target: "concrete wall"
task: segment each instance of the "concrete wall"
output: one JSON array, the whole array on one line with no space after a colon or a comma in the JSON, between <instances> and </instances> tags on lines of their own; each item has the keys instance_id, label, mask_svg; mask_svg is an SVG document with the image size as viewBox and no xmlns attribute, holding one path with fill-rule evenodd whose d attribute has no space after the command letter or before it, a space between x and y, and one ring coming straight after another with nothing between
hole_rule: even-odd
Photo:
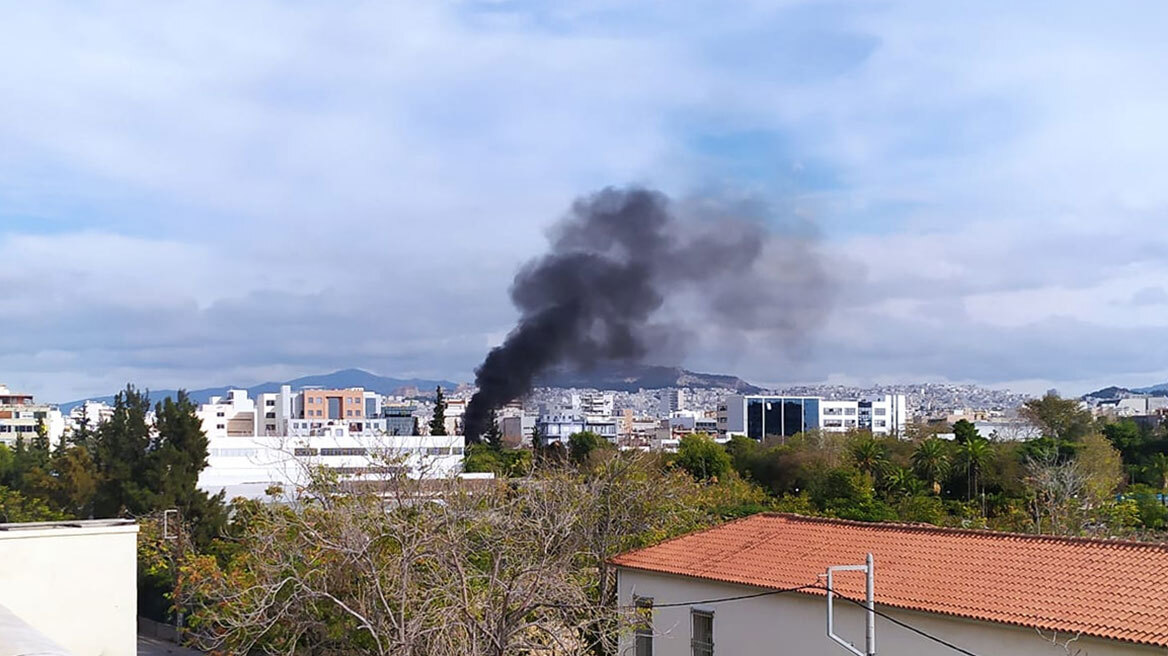
<instances>
[{"instance_id":1,"label":"concrete wall","mask_svg":"<svg viewBox=\"0 0 1168 656\"><path fill-rule=\"evenodd\" d=\"M79 527L70 527L63 523L15 525L0 525L0 604L52 640L79 656L133 656L136 652L136 554L137 524L97 520L88 522L71 522Z\"/></svg>"},{"instance_id":2,"label":"concrete wall","mask_svg":"<svg viewBox=\"0 0 1168 656\"><path fill-rule=\"evenodd\" d=\"M848 652L825 636L826 598L797 592L732 602L694 605L695 610L714 611L714 653L729 656L846 656ZM1033 629L877 607L880 611L976 653L1018 656L1066 656L1067 651L1042 640ZM754 593L762 589L624 569L619 572L620 603L631 606L635 596L653 598L655 604L697 601ZM654 610L654 656L691 656L690 607L658 608ZM877 616L876 623L876 653L905 656L957 653ZM1166 650L1083 637L1074 643L1069 653L1085 656L1144 656L1164 654ZM836 605L836 631L863 650L864 642L864 611L845 601ZM622 638L621 656L634 655L631 635ZM1060 641L1074 637L1061 634ZM879 567L875 580L879 590Z\"/></svg>"}]
</instances>

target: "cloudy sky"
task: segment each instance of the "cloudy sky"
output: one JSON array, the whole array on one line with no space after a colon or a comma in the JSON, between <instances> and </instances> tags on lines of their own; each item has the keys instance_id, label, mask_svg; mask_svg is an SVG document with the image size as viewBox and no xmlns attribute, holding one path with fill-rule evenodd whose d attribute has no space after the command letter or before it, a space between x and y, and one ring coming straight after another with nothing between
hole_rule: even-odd
<instances>
[{"instance_id":1,"label":"cloudy sky","mask_svg":"<svg viewBox=\"0 0 1168 656\"><path fill-rule=\"evenodd\" d=\"M1077 393L1107 383L1139 384L1168 381L1168 230L1168 74L1164 3L754 2L276 2L102 3L6 3L0 16L0 380L54 402L112 391L129 380L152 388L250 383L357 366L385 374L468 379L487 348L498 343L516 318L505 293L516 267L545 247L545 230L579 194L608 185L646 184L679 196L725 195L752 198L817 225L818 250L837 283L832 310L797 349L758 340L750 349L694 348L683 364L764 382L951 380Z\"/></svg>"}]
</instances>

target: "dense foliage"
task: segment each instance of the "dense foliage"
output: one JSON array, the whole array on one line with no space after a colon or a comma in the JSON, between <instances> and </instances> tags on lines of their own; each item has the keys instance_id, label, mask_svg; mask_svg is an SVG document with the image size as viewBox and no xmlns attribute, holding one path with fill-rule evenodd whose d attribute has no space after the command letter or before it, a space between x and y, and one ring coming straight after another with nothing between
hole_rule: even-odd
<instances>
[{"instance_id":1,"label":"dense foliage","mask_svg":"<svg viewBox=\"0 0 1168 656\"><path fill-rule=\"evenodd\" d=\"M15 522L94 518L133 517L143 520L170 509L173 522L188 526L191 534L180 536L198 548L206 548L226 529L227 517L222 496L210 497L196 488L198 475L207 462L207 441L193 404L184 392L154 405L153 423L147 418L152 408L147 394L129 386L115 397L113 417L93 430L83 427L52 449L42 427L31 441L17 440L12 450L0 444L0 521ZM176 579L174 570L161 563L140 559L139 602L140 613L163 620L171 614L168 596Z\"/></svg>"}]
</instances>

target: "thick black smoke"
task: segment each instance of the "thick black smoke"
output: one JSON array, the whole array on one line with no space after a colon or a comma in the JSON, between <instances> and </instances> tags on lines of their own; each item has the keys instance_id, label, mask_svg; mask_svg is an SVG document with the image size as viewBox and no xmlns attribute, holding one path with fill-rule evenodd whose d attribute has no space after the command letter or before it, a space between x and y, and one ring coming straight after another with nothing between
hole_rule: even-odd
<instances>
[{"instance_id":1,"label":"thick black smoke","mask_svg":"<svg viewBox=\"0 0 1168 656\"><path fill-rule=\"evenodd\" d=\"M477 441L487 430L495 410L529 392L539 375L559 365L586 369L606 362L641 362L650 354L683 341L695 322L745 330L764 328L788 333L803 326L810 315L822 315L827 280L801 240L792 240L779 251L769 271L762 256L774 245L774 234L760 223L732 218L698 207L692 220L683 219L665 195L650 189L607 189L576 201L567 218L552 231L550 252L522 266L509 292L522 317L501 346L492 349L476 372L477 391L466 409L463 428L468 440ZM792 266L800 273L787 283L814 287L797 293L799 299L822 297L789 309L800 314L798 318L757 305L777 303L772 285L784 283L782 271ZM694 309L662 322L660 312L672 297L686 297Z\"/></svg>"}]
</instances>

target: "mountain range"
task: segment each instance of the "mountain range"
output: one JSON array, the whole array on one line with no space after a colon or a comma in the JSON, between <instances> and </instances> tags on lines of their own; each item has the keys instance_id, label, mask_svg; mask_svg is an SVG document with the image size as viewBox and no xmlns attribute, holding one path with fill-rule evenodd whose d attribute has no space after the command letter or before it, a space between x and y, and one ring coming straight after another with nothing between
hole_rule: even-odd
<instances>
[{"instance_id":1,"label":"mountain range","mask_svg":"<svg viewBox=\"0 0 1168 656\"><path fill-rule=\"evenodd\" d=\"M586 371L557 370L537 379L536 384L543 387L586 388L634 392L640 389L656 389L676 387L731 389L740 393L758 393L761 389L735 376L694 372L676 367L614 364ZM403 388L414 387L424 392L439 386L449 390L457 387L458 383L442 380L385 377L359 369L346 369L326 374L312 375L282 382L268 382L248 387L226 386L187 390L194 403L207 403L212 396L225 396L229 389L246 389L253 399L259 394L279 391L281 385L288 385L295 389L310 386L329 388L359 387L385 395L394 394ZM112 403L114 394L72 401L60 404L60 409L66 413L88 400ZM150 390L151 400L158 400L177 395L176 390Z\"/></svg>"},{"instance_id":2,"label":"mountain range","mask_svg":"<svg viewBox=\"0 0 1168 656\"><path fill-rule=\"evenodd\" d=\"M1126 388L1115 386L1110 386L1084 395L1083 398L1108 399L1114 399L1132 395L1168 396L1168 382L1146 387L1134 388Z\"/></svg>"},{"instance_id":3,"label":"mountain range","mask_svg":"<svg viewBox=\"0 0 1168 656\"><path fill-rule=\"evenodd\" d=\"M304 387L315 386L325 388L340 388L359 387L385 395L389 395L404 387L415 387L421 390L432 390L438 386L448 389L454 389L459 384L445 380L435 380L411 378L407 379L380 376L360 369L347 369L325 374L307 376L283 382L268 382L248 387L234 386L214 387L188 391L189 395L196 404L207 403L212 396L225 396L229 389L246 389L252 399L261 393L277 392L282 385L290 385L294 390ZM114 396L108 395L59 404L61 411L66 412L88 400L112 403ZM177 390L150 390L150 398L155 401L169 397L173 398L177 394Z\"/></svg>"}]
</instances>

